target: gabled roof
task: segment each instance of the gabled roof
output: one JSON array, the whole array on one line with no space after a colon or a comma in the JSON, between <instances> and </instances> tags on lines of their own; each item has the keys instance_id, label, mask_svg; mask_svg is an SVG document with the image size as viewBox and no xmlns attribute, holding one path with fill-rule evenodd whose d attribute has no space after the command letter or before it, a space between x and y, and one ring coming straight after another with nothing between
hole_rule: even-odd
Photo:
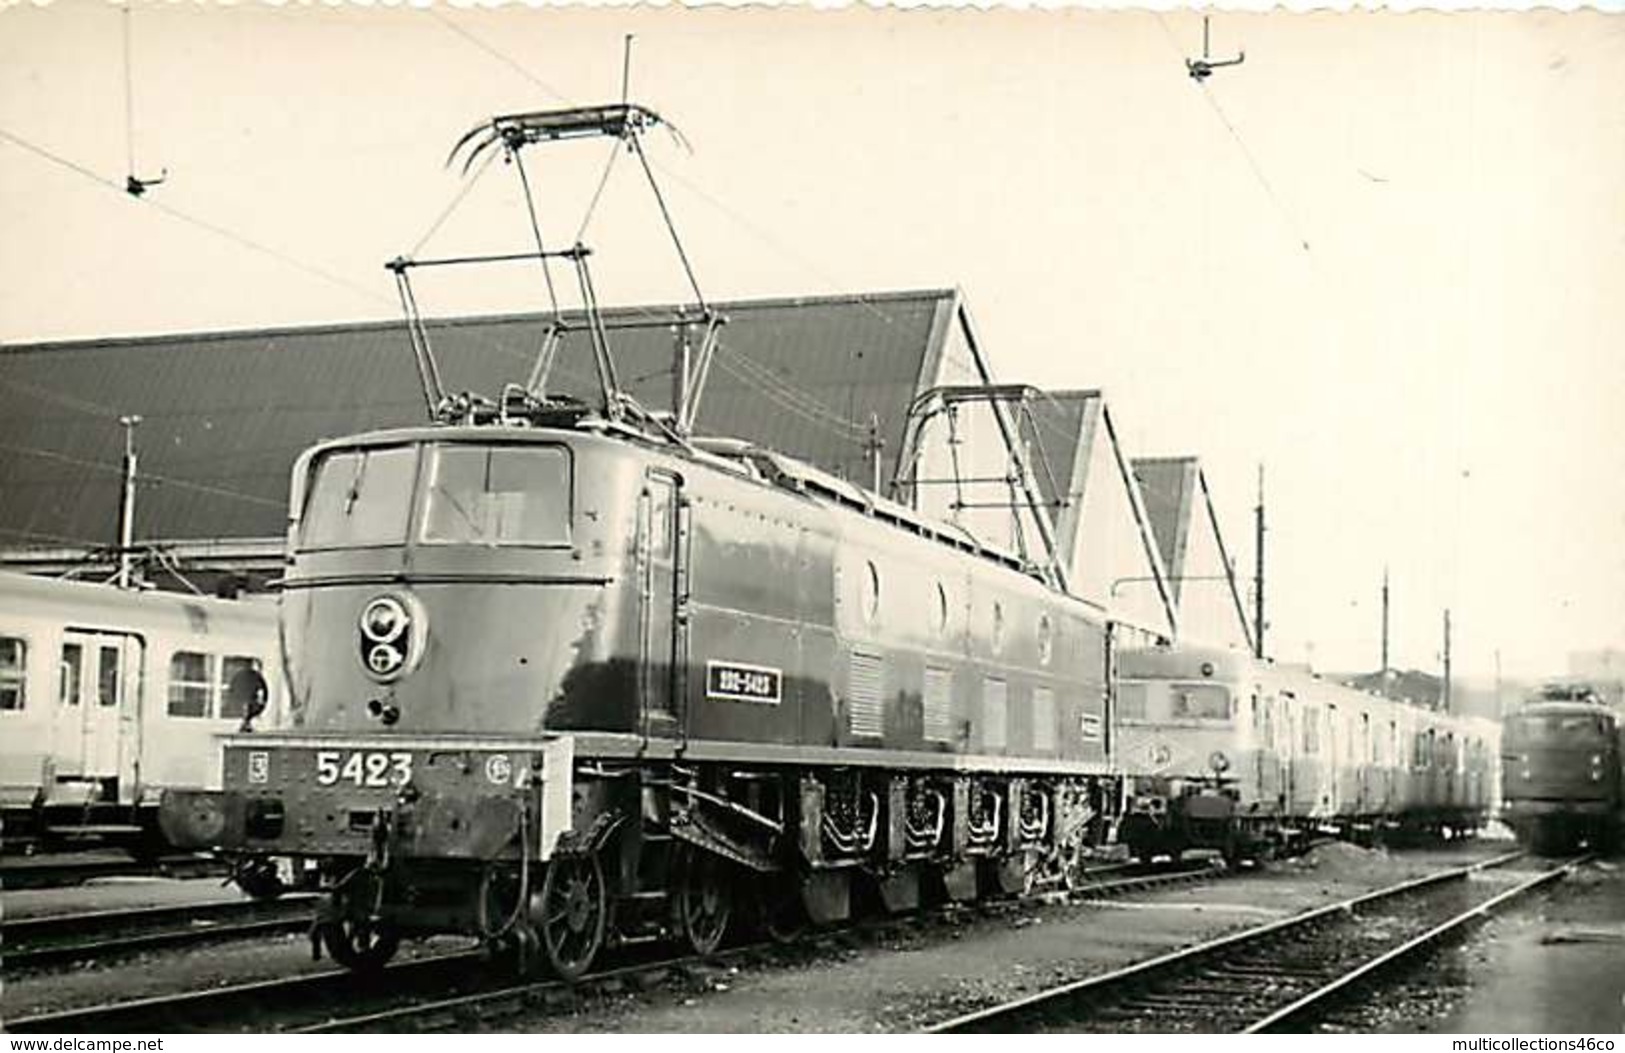
<instances>
[{"instance_id":1,"label":"gabled roof","mask_svg":"<svg viewBox=\"0 0 1625 1053\"><path fill-rule=\"evenodd\" d=\"M1105 607L1114 618L1160 637L1178 636L1178 615L1166 585L1166 573L1128 457L1120 445L1105 396L1096 390L1051 391L1031 404L1030 420L1023 435L1034 460L1048 464L1036 470L1040 490L1055 513L1056 540L1074 592Z\"/></svg>"},{"instance_id":2,"label":"gabled roof","mask_svg":"<svg viewBox=\"0 0 1625 1053\"><path fill-rule=\"evenodd\" d=\"M281 537L290 469L296 454L316 441L362 430L424 421L426 413L404 324L398 321L0 347L0 547L108 545L115 537L121 473L122 415L137 415L140 478L135 535L138 540ZM874 440L879 439L883 479L892 475L909 402L921 387L940 382L959 296L952 289L716 303L728 317L701 404L695 432L733 436L762 443L848 479L870 481ZM504 381L525 381L549 315L507 315L431 320L429 330L447 389L497 396ZM669 407L676 332L666 325L646 325L610 333L622 385L651 409ZM587 396L593 374L582 331L565 339L549 388ZM670 317L669 306L606 310L610 324Z\"/></svg>"},{"instance_id":3,"label":"gabled roof","mask_svg":"<svg viewBox=\"0 0 1625 1053\"><path fill-rule=\"evenodd\" d=\"M1229 551L1226 546L1203 471L1196 456L1133 459L1133 472L1167 576L1169 590L1178 612L1183 639L1216 645L1251 649L1252 629Z\"/></svg>"}]
</instances>

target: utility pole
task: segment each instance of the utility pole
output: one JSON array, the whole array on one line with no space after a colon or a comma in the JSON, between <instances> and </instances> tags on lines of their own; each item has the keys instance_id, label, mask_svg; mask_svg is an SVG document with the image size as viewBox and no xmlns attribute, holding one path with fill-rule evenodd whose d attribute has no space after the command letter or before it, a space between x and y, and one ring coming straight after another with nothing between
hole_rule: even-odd
<instances>
[{"instance_id":1,"label":"utility pole","mask_svg":"<svg viewBox=\"0 0 1625 1053\"><path fill-rule=\"evenodd\" d=\"M1444 611L1443 624L1443 677L1441 699L1441 709L1448 714L1452 709L1451 644L1451 612L1447 607Z\"/></svg>"},{"instance_id":2,"label":"utility pole","mask_svg":"<svg viewBox=\"0 0 1625 1053\"><path fill-rule=\"evenodd\" d=\"M134 515L135 492L137 476L137 455L134 440L134 429L142 420L141 416L129 415L119 417L119 422L124 429L124 445L120 511L118 527L119 566L117 579L118 587L126 589L132 587Z\"/></svg>"},{"instance_id":3,"label":"utility pole","mask_svg":"<svg viewBox=\"0 0 1625 1053\"><path fill-rule=\"evenodd\" d=\"M871 491L877 495L881 494L882 476L882 453L885 444L880 434L879 414L871 413L868 425L868 436L863 448L870 458L871 478Z\"/></svg>"},{"instance_id":4,"label":"utility pole","mask_svg":"<svg viewBox=\"0 0 1625 1053\"><path fill-rule=\"evenodd\" d=\"M1264 467L1261 463L1258 467L1258 492L1255 513L1254 646L1255 657L1262 659L1265 655L1265 540Z\"/></svg>"},{"instance_id":5,"label":"utility pole","mask_svg":"<svg viewBox=\"0 0 1625 1053\"><path fill-rule=\"evenodd\" d=\"M1390 669L1389 640L1389 623L1390 601L1389 570L1385 564L1383 576L1381 595L1381 678L1385 695Z\"/></svg>"}]
</instances>

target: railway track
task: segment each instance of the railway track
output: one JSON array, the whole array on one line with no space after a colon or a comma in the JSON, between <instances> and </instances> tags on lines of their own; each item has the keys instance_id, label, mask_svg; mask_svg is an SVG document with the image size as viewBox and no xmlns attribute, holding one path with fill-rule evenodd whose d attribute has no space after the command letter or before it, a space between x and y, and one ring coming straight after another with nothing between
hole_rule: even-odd
<instances>
[{"instance_id":1,"label":"railway track","mask_svg":"<svg viewBox=\"0 0 1625 1053\"><path fill-rule=\"evenodd\" d=\"M1492 895L1476 893L1471 877L1522 858L1522 852L1510 854L1406 882L1289 918L1262 925L1100 975L964 1015L927 1029L933 1033L1061 1031L1258 1032L1307 1029L1347 997L1376 980L1382 973L1415 960L1501 906L1567 875L1590 857L1551 866Z\"/></svg>"},{"instance_id":2,"label":"railway track","mask_svg":"<svg viewBox=\"0 0 1625 1053\"><path fill-rule=\"evenodd\" d=\"M71 962L96 961L147 951L300 931L308 927L314 895L292 894L267 902L249 900L136 908L5 920L0 930L5 938L0 957L7 969L40 969Z\"/></svg>"},{"instance_id":3,"label":"railway track","mask_svg":"<svg viewBox=\"0 0 1625 1053\"><path fill-rule=\"evenodd\" d=\"M515 982L509 965L491 962L478 950L399 961L369 977L334 968L276 979L90 1006L13 1019L6 1026L14 1032L160 1032L270 1030L305 1033L404 1028L427 1030L498 1018L530 1008L566 1006L581 998L725 973L730 968L769 963L802 954L875 941L905 929L927 927L970 914L998 915L1030 904L1117 896L1158 887L1221 878L1225 870L1203 863L1172 869L1113 864L1085 870L1085 880L1074 889L1041 894L1029 899L946 906L917 914L863 921L839 929L814 931L789 946L765 942L727 948L712 957L650 955L647 949L630 949L613 965L571 985L551 980Z\"/></svg>"},{"instance_id":4,"label":"railway track","mask_svg":"<svg viewBox=\"0 0 1625 1053\"><path fill-rule=\"evenodd\" d=\"M47 857L9 856L0 861L0 887L9 891L74 886L99 878L142 876L158 876L178 879L219 876L228 873L228 868L220 861L209 857L186 854L167 856L155 860L143 861L119 854L75 859L71 855Z\"/></svg>"}]
</instances>

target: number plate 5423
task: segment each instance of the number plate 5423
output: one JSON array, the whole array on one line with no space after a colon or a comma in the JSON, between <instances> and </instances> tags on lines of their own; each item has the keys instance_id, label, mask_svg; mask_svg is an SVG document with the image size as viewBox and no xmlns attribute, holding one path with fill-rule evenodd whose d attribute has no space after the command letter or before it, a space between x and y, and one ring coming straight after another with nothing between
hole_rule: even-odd
<instances>
[{"instance_id":1,"label":"number plate 5423","mask_svg":"<svg viewBox=\"0 0 1625 1053\"><path fill-rule=\"evenodd\" d=\"M346 782L358 787L378 787L401 786L410 781L412 774L412 755L408 752L358 751L317 751L316 756L316 780L319 785L327 786Z\"/></svg>"}]
</instances>

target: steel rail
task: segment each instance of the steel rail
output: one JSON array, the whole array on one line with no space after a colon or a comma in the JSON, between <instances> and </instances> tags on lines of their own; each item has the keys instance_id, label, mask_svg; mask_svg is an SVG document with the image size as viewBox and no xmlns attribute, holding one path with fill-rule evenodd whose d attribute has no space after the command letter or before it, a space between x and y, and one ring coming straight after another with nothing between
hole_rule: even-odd
<instances>
[{"instance_id":1,"label":"steel rail","mask_svg":"<svg viewBox=\"0 0 1625 1053\"><path fill-rule=\"evenodd\" d=\"M400 961L370 976L333 968L298 975L43 1013L8 1021L8 1027L17 1032L151 1030L155 1022L163 1030L219 1028L241 1019L240 1010L262 1011L265 1005L290 1005L308 1009L312 998L332 1006L379 994L408 1002L343 1017L300 1023L286 1029L291 1033L330 1032L468 1010L509 1000L568 996L572 987L614 985L641 974L672 971L758 956L772 944L750 944L728 949L706 959L694 955L631 963L590 975L573 985L547 979L517 984L508 982L487 990L464 990L445 998L423 997L444 991L447 978L478 984L483 981L469 969L488 960L479 950ZM786 947L790 950L839 942L865 932L886 933L905 926L949 919L967 912L994 914L1019 906L1079 902L1152 888L1221 878L1234 871L1206 863L1103 881L1089 881L1070 889L1016 898L946 904L934 910L865 921L842 928L812 930ZM1116 863L1085 869L1085 876L1134 869L1140 865ZM39 924L55 923L53 919L37 919ZM101 912L110 917L126 912Z\"/></svg>"},{"instance_id":2,"label":"steel rail","mask_svg":"<svg viewBox=\"0 0 1625 1053\"><path fill-rule=\"evenodd\" d=\"M1069 1003L1193 965L1201 961L1290 932L1310 929L1318 923L1358 912L1360 908L1437 885L1466 880L1471 874L1511 863L1525 854L1519 851L1413 879L1288 917L1225 935L1112 970L958 1016L925 1029L926 1033L950 1033L1012 1030L1010 1022L1028 1014L1049 1011Z\"/></svg>"},{"instance_id":3,"label":"steel rail","mask_svg":"<svg viewBox=\"0 0 1625 1053\"><path fill-rule=\"evenodd\" d=\"M409 1021L477 1014L494 1005L518 1002L521 1006L554 997L562 999L592 994L595 990L625 986L625 982L656 973L669 974L687 968L711 968L782 951L791 951L806 944L827 944L862 935L883 935L901 928L946 919L968 910L989 913L1025 904L1085 901L1102 896L1225 876L1230 871L1204 864L1107 881L1086 883L1073 889L1018 899L946 904L933 910L865 921L834 929L811 931L792 943L756 942L729 948L707 957L685 955L616 967L587 975L574 984L553 980L531 981L424 1002L415 1002L290 1029L290 1033L332 1033L401 1025ZM1084 873L1112 873L1139 865L1119 863L1088 869Z\"/></svg>"},{"instance_id":4,"label":"steel rail","mask_svg":"<svg viewBox=\"0 0 1625 1053\"><path fill-rule=\"evenodd\" d=\"M1503 905L1567 876L1595 857L1586 855L1559 865L1496 895L1350 971L1248 1026L1242 1033L1253 1034L1279 1029L1291 1022L1301 1020L1314 1011L1326 1006L1332 999L1387 968L1430 949L1445 937L1459 933L1468 926L1487 919L1490 914Z\"/></svg>"},{"instance_id":5,"label":"steel rail","mask_svg":"<svg viewBox=\"0 0 1625 1053\"><path fill-rule=\"evenodd\" d=\"M73 1008L7 1020L6 1030L22 1033L37 1032L85 1033L181 1031L190 1026L202 1030L212 1022L217 1031L225 1020L235 1020L233 1010L268 1005L298 1005L300 999L311 997L348 997L371 988L415 982L424 983L467 974L470 967L482 963L485 957L477 950L422 957L393 963L375 974L358 974L342 968L329 968L291 976L239 983L226 986Z\"/></svg>"},{"instance_id":6,"label":"steel rail","mask_svg":"<svg viewBox=\"0 0 1625 1053\"><path fill-rule=\"evenodd\" d=\"M0 923L0 933L4 938L0 959L9 968L36 968L64 962L307 929L310 922L308 907L317 898L310 894L290 894L273 901L231 901L157 906L7 919Z\"/></svg>"},{"instance_id":7,"label":"steel rail","mask_svg":"<svg viewBox=\"0 0 1625 1053\"><path fill-rule=\"evenodd\" d=\"M9 891L58 887L71 887L99 877L160 875L175 877L211 877L228 873L225 865L217 860L200 856L163 857L151 862L103 858L83 861L57 860L30 863L20 861L30 857L17 857L0 861L0 886Z\"/></svg>"}]
</instances>

